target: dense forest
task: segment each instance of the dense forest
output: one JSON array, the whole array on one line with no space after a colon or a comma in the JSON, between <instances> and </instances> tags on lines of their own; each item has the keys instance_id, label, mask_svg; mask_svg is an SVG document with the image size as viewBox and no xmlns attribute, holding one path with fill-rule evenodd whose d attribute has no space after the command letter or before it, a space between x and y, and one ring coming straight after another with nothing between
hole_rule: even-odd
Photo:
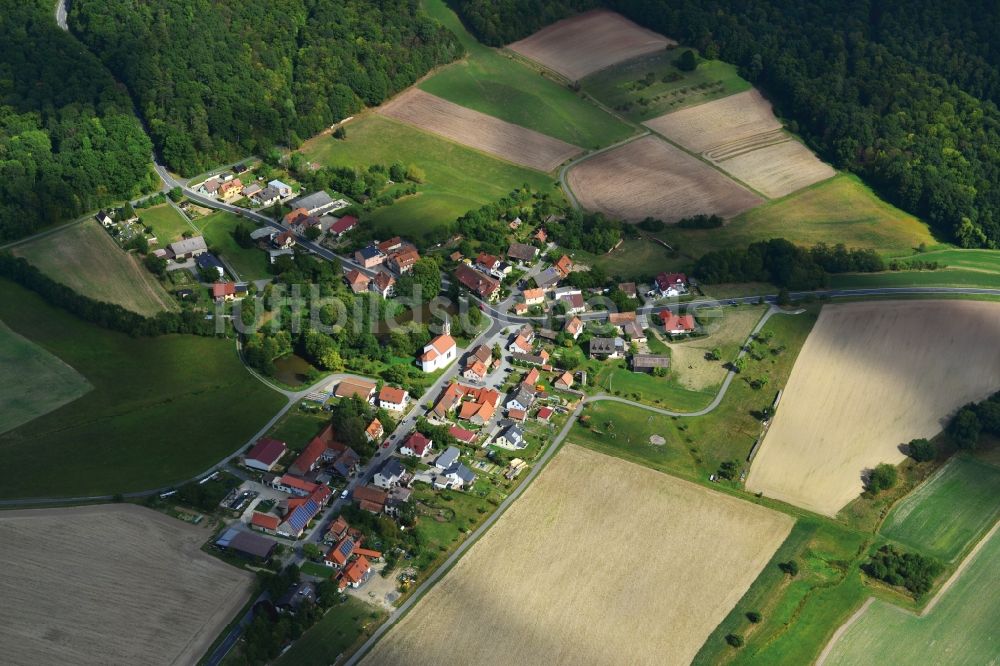
<instances>
[{"instance_id":1,"label":"dense forest","mask_svg":"<svg viewBox=\"0 0 1000 666\"><path fill-rule=\"evenodd\" d=\"M21 237L44 225L69 218L139 192L153 183L150 165L151 145L133 114L129 96L119 88L100 62L55 25L52 3L20 0L0 0L0 240Z\"/></svg>"},{"instance_id":2,"label":"dense forest","mask_svg":"<svg viewBox=\"0 0 1000 666\"><path fill-rule=\"evenodd\" d=\"M752 5L740 0L450 0L468 26L482 41L495 46L521 38L560 16L599 5L615 9L643 25L697 47L705 55L738 64L742 75L763 89L792 130L801 134L824 158L836 166L859 173L889 201L927 220L939 234L969 247L1000 247L1000 116L996 104L1000 97L1000 44L994 34L1000 22L1000 3L983 0L884 2L880 0L846 3L836 0L763 0Z\"/></svg>"},{"instance_id":3,"label":"dense forest","mask_svg":"<svg viewBox=\"0 0 1000 666\"><path fill-rule=\"evenodd\" d=\"M411 84L433 66L456 59L463 51L455 36L421 13L418 0L244 0L240 2L218 2L211 0L163 0L153 3L137 3L132 0L76 0L71 6L70 27L134 93L156 145L169 167L189 175L229 159L262 152L275 145L297 146L303 139L368 105L375 105Z\"/></svg>"}]
</instances>

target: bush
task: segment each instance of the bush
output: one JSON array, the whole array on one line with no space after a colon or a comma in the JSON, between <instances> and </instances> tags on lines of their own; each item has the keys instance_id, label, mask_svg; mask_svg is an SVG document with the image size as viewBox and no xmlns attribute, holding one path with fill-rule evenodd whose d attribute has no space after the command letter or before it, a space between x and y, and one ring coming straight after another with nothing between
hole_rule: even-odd
<instances>
[{"instance_id":1,"label":"bush","mask_svg":"<svg viewBox=\"0 0 1000 666\"><path fill-rule=\"evenodd\" d=\"M779 563L779 568L785 573L793 577L797 575L799 571L798 563L794 560L790 560L785 562Z\"/></svg>"},{"instance_id":2,"label":"bush","mask_svg":"<svg viewBox=\"0 0 1000 666\"><path fill-rule=\"evenodd\" d=\"M698 64L697 57L692 49L686 49L674 62L675 66L682 71L690 72L695 70Z\"/></svg>"},{"instance_id":3,"label":"bush","mask_svg":"<svg viewBox=\"0 0 1000 666\"><path fill-rule=\"evenodd\" d=\"M869 476L867 484L867 489L871 492L876 494L882 491L893 487L896 483L898 479L898 473L895 466L887 463L883 463L876 466Z\"/></svg>"},{"instance_id":4,"label":"bush","mask_svg":"<svg viewBox=\"0 0 1000 666\"><path fill-rule=\"evenodd\" d=\"M936 448L930 441L924 438L911 440L908 445L908 455L914 460L918 462L924 462L932 460L936 457Z\"/></svg>"},{"instance_id":5,"label":"bush","mask_svg":"<svg viewBox=\"0 0 1000 666\"><path fill-rule=\"evenodd\" d=\"M735 648L741 648L744 644L744 639L740 634L730 633L725 638L726 642L731 646Z\"/></svg>"},{"instance_id":6,"label":"bush","mask_svg":"<svg viewBox=\"0 0 1000 666\"><path fill-rule=\"evenodd\" d=\"M747 618L751 623L756 624L761 621L762 617L760 613L756 611L750 611L745 614Z\"/></svg>"},{"instance_id":7,"label":"bush","mask_svg":"<svg viewBox=\"0 0 1000 666\"><path fill-rule=\"evenodd\" d=\"M705 215L703 214L681 219L674 226L687 229L704 229L717 228L722 226L724 222L723 218L718 215Z\"/></svg>"}]
</instances>

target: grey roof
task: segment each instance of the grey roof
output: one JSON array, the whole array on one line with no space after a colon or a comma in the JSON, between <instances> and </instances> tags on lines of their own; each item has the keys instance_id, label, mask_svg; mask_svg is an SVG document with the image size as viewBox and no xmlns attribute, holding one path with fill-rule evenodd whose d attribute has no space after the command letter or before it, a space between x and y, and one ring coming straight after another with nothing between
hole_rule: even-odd
<instances>
[{"instance_id":1,"label":"grey roof","mask_svg":"<svg viewBox=\"0 0 1000 666\"><path fill-rule=\"evenodd\" d=\"M177 255L181 255L197 251L207 251L207 246L202 236L195 236L193 237L172 243L168 247Z\"/></svg>"},{"instance_id":2,"label":"grey roof","mask_svg":"<svg viewBox=\"0 0 1000 666\"><path fill-rule=\"evenodd\" d=\"M257 229L256 229L250 233L251 239L258 240L264 238L272 238L279 232L270 226L263 226Z\"/></svg>"},{"instance_id":3,"label":"grey roof","mask_svg":"<svg viewBox=\"0 0 1000 666\"><path fill-rule=\"evenodd\" d=\"M455 447L449 447L435 460L435 465L439 468L446 469L452 466L458 459L460 455L460 451Z\"/></svg>"},{"instance_id":4,"label":"grey roof","mask_svg":"<svg viewBox=\"0 0 1000 666\"><path fill-rule=\"evenodd\" d=\"M510 257L524 261L529 261L535 257L538 253L538 249L531 245L518 242L513 242L509 247L507 254Z\"/></svg>"},{"instance_id":5,"label":"grey roof","mask_svg":"<svg viewBox=\"0 0 1000 666\"><path fill-rule=\"evenodd\" d=\"M361 257L365 259L370 259L378 256L382 253L376 246L370 245L358 251Z\"/></svg>"},{"instance_id":6,"label":"grey roof","mask_svg":"<svg viewBox=\"0 0 1000 666\"><path fill-rule=\"evenodd\" d=\"M198 267L203 269L214 268L224 271L224 266L219 259L218 259L213 255L209 253L200 254L196 259L196 264Z\"/></svg>"},{"instance_id":7,"label":"grey roof","mask_svg":"<svg viewBox=\"0 0 1000 666\"><path fill-rule=\"evenodd\" d=\"M280 192L273 187L269 186L262 189L253 196L260 201L266 201L279 198Z\"/></svg>"},{"instance_id":8,"label":"grey roof","mask_svg":"<svg viewBox=\"0 0 1000 666\"><path fill-rule=\"evenodd\" d=\"M280 180L274 179L268 182L268 186L277 189L281 188L290 190L292 188Z\"/></svg>"},{"instance_id":9,"label":"grey roof","mask_svg":"<svg viewBox=\"0 0 1000 666\"><path fill-rule=\"evenodd\" d=\"M240 552L257 557L264 558L268 557L277 545L275 541L266 537L256 534L244 531L239 531L229 542L227 547Z\"/></svg>"},{"instance_id":10,"label":"grey roof","mask_svg":"<svg viewBox=\"0 0 1000 666\"><path fill-rule=\"evenodd\" d=\"M291 206L304 208L312 213L330 208L336 202L324 191L320 191L311 194L299 197L291 202Z\"/></svg>"},{"instance_id":11,"label":"grey roof","mask_svg":"<svg viewBox=\"0 0 1000 666\"><path fill-rule=\"evenodd\" d=\"M528 408L534 400L534 392L523 385L519 385L518 389L508 402L515 401Z\"/></svg>"},{"instance_id":12,"label":"grey roof","mask_svg":"<svg viewBox=\"0 0 1000 666\"><path fill-rule=\"evenodd\" d=\"M399 477L405 473L405 469L401 463L397 458L390 458L382 467L378 473L387 478Z\"/></svg>"},{"instance_id":13,"label":"grey roof","mask_svg":"<svg viewBox=\"0 0 1000 666\"><path fill-rule=\"evenodd\" d=\"M543 365L546 361L541 355L529 354L518 352L511 353L513 359L530 364Z\"/></svg>"},{"instance_id":14,"label":"grey roof","mask_svg":"<svg viewBox=\"0 0 1000 666\"><path fill-rule=\"evenodd\" d=\"M457 476L466 484L472 483L476 478L475 474L462 463L458 463L450 472L455 474Z\"/></svg>"},{"instance_id":15,"label":"grey roof","mask_svg":"<svg viewBox=\"0 0 1000 666\"><path fill-rule=\"evenodd\" d=\"M534 277L534 279L536 284L540 287L547 287L557 283L562 279L562 275L553 267L549 267Z\"/></svg>"},{"instance_id":16,"label":"grey roof","mask_svg":"<svg viewBox=\"0 0 1000 666\"><path fill-rule=\"evenodd\" d=\"M621 337L609 338L601 338L595 337L590 340L589 347L590 353L603 353L608 354L613 353L617 350L624 349L625 343Z\"/></svg>"},{"instance_id":17,"label":"grey roof","mask_svg":"<svg viewBox=\"0 0 1000 666\"><path fill-rule=\"evenodd\" d=\"M524 440L524 434L523 430L519 424L513 424L506 429L502 434L509 442L518 444Z\"/></svg>"},{"instance_id":18,"label":"grey roof","mask_svg":"<svg viewBox=\"0 0 1000 666\"><path fill-rule=\"evenodd\" d=\"M670 357L662 355L640 354L635 354L632 358L632 363L634 368L665 368L669 367Z\"/></svg>"}]
</instances>

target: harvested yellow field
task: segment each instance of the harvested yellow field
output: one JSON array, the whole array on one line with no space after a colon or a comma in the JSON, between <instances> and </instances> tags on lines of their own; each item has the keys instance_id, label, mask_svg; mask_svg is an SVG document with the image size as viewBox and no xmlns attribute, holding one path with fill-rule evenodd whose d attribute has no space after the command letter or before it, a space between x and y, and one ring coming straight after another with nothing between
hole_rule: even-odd
<instances>
[{"instance_id":1,"label":"harvested yellow field","mask_svg":"<svg viewBox=\"0 0 1000 666\"><path fill-rule=\"evenodd\" d=\"M567 182L580 203L585 208L636 223L647 217L657 218L669 223L697 214L717 214L726 218L734 216L761 203L763 199L711 167L655 136L647 136L580 162L567 172Z\"/></svg>"},{"instance_id":2,"label":"harvested yellow field","mask_svg":"<svg viewBox=\"0 0 1000 666\"><path fill-rule=\"evenodd\" d=\"M25 259L51 278L68 286L82 294L94 299L118 304L137 313L150 316L162 311L176 309L176 305L162 286L141 263L136 256L125 252L116 244L96 221L88 220L52 234L15 247L11 253Z\"/></svg>"},{"instance_id":3,"label":"harvested yellow field","mask_svg":"<svg viewBox=\"0 0 1000 666\"><path fill-rule=\"evenodd\" d=\"M377 109L381 114L464 145L477 149L513 163L546 172L552 171L563 162L582 152L581 148L540 133L458 105L415 88L411 88Z\"/></svg>"},{"instance_id":4,"label":"harvested yellow field","mask_svg":"<svg viewBox=\"0 0 1000 666\"><path fill-rule=\"evenodd\" d=\"M836 171L829 165L821 161L805 146L797 141L789 139L780 143L773 144L718 162L718 166L736 178L771 198L781 197L823 180L829 179L836 175Z\"/></svg>"},{"instance_id":5,"label":"harvested yellow field","mask_svg":"<svg viewBox=\"0 0 1000 666\"><path fill-rule=\"evenodd\" d=\"M913 301L854 303L824 307L796 362L773 423L749 472L746 488L832 517L863 490L862 475L882 462L899 463L904 457L898 448L912 439L936 435L957 407L982 398L1000 388L1000 304L984 301Z\"/></svg>"},{"instance_id":6,"label":"harvested yellow field","mask_svg":"<svg viewBox=\"0 0 1000 666\"><path fill-rule=\"evenodd\" d=\"M707 637L735 605L789 533L793 522L788 516L616 458L567 444L521 497L437 585L377 644L364 663L382 665L432 666L459 661L464 664L688 664Z\"/></svg>"},{"instance_id":7,"label":"harvested yellow field","mask_svg":"<svg viewBox=\"0 0 1000 666\"><path fill-rule=\"evenodd\" d=\"M198 550L211 533L134 504L99 506L3 512L0 516L0 556L5 568L0 584L0 640L5 664L194 664L250 596L254 577Z\"/></svg>"},{"instance_id":8,"label":"harvested yellow field","mask_svg":"<svg viewBox=\"0 0 1000 666\"><path fill-rule=\"evenodd\" d=\"M581 79L592 73L623 61L660 50L677 42L638 25L617 13L605 10L594 10L552 24L524 39L510 44L508 48L574 81Z\"/></svg>"},{"instance_id":9,"label":"harvested yellow field","mask_svg":"<svg viewBox=\"0 0 1000 666\"><path fill-rule=\"evenodd\" d=\"M731 96L664 115L646 122L649 128L693 152L700 154L731 175L768 197L777 198L836 175L832 167L822 162L808 149L782 130L780 121L775 117L770 103L754 88Z\"/></svg>"}]
</instances>

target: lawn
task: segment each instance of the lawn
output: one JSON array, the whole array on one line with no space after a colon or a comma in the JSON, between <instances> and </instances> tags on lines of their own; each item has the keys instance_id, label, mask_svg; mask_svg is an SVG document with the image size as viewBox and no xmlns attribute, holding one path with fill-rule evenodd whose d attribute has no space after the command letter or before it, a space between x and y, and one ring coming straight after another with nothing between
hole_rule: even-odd
<instances>
[{"instance_id":1,"label":"lawn","mask_svg":"<svg viewBox=\"0 0 1000 666\"><path fill-rule=\"evenodd\" d=\"M167 204L163 204L149 208L139 209L136 212L144 226L152 227L161 247L181 239L184 232L195 233L195 228L191 226L185 216L171 205Z\"/></svg>"},{"instance_id":2,"label":"lawn","mask_svg":"<svg viewBox=\"0 0 1000 666\"><path fill-rule=\"evenodd\" d=\"M867 593L854 561L866 544L864 536L827 521L814 518L800 518L791 533L744 596L706 641L692 663L697 666L725 664L807 664L813 662L833 633L862 602ZM729 633L742 634L747 644L740 650L733 649L724 640ZM799 566L799 574L793 578L786 575L777 564L794 559ZM754 626L746 617L746 612L760 612L763 620Z\"/></svg>"},{"instance_id":3,"label":"lawn","mask_svg":"<svg viewBox=\"0 0 1000 666\"><path fill-rule=\"evenodd\" d=\"M44 349L13 331L0 320L0 375L17 380L0 383L0 433L6 432L73 401L93 389L88 381L71 367Z\"/></svg>"},{"instance_id":4,"label":"lawn","mask_svg":"<svg viewBox=\"0 0 1000 666\"><path fill-rule=\"evenodd\" d=\"M162 286L141 263L137 256L123 251L95 220L87 220L79 224L67 227L58 232L15 247L12 253L27 260L48 276L93 299L114 303L143 315L150 316L165 310L176 309L176 305Z\"/></svg>"},{"instance_id":5,"label":"lawn","mask_svg":"<svg viewBox=\"0 0 1000 666\"><path fill-rule=\"evenodd\" d=\"M316 412L302 411L300 402L300 407L289 410L268 433L267 436L285 442L292 451L301 451L320 431L329 421L329 415L323 411Z\"/></svg>"},{"instance_id":6,"label":"lawn","mask_svg":"<svg viewBox=\"0 0 1000 666\"><path fill-rule=\"evenodd\" d=\"M781 237L798 244L813 245L822 242L830 244L843 243L849 247L872 248L885 255L909 254L922 243L931 248L939 245L923 222L881 200L854 176L842 174L781 199L774 200L735 217L721 228L702 230L689 230L670 228L658 235L690 257L698 257L711 250L733 247L743 247L755 241Z\"/></svg>"},{"instance_id":7,"label":"lawn","mask_svg":"<svg viewBox=\"0 0 1000 666\"><path fill-rule=\"evenodd\" d=\"M244 248L238 245L233 237L233 232L241 223L253 227L253 224L232 213L220 211L197 220L197 226L201 231L210 250L221 256L223 260L239 273L238 278L245 281L270 279L268 254L257 248Z\"/></svg>"},{"instance_id":8,"label":"lawn","mask_svg":"<svg viewBox=\"0 0 1000 666\"><path fill-rule=\"evenodd\" d=\"M460 105L542 133L587 149L599 148L624 139L634 133L634 129L574 92L564 85L556 82L527 65L520 59L480 44L469 34L453 11L441 0L425 0L424 5L428 13L456 34L468 53L464 59L443 68L418 84L420 89Z\"/></svg>"},{"instance_id":9,"label":"lawn","mask_svg":"<svg viewBox=\"0 0 1000 666\"><path fill-rule=\"evenodd\" d=\"M707 406L715 396L716 390L693 391L681 386L676 380L676 371L672 371L667 377L656 377L651 374L632 372L625 360L618 361L593 361L588 368L588 379L591 388L613 395L675 411L686 412L696 411Z\"/></svg>"},{"instance_id":10,"label":"lawn","mask_svg":"<svg viewBox=\"0 0 1000 666\"><path fill-rule=\"evenodd\" d=\"M873 655L877 655L877 661L895 664L994 664L1000 651L1000 638L995 625L1000 614L1000 576L1000 533L994 533L950 588L943 592L939 602L925 616L920 617L884 601L876 600L857 621L838 640L825 662L826 666L849 666L873 663Z\"/></svg>"},{"instance_id":11,"label":"lawn","mask_svg":"<svg viewBox=\"0 0 1000 666\"><path fill-rule=\"evenodd\" d=\"M1000 469L968 457L960 456L954 458L942 469L894 507L880 529L881 534L900 543L910 549L919 550L946 563L960 556L976 538L989 529L1000 515Z\"/></svg>"},{"instance_id":12,"label":"lawn","mask_svg":"<svg viewBox=\"0 0 1000 666\"><path fill-rule=\"evenodd\" d=\"M399 200L393 205L381 208L363 217L381 234L400 234L416 239L430 230L453 221L468 211L507 195L512 190L525 184L561 200L562 195L554 180L545 174L513 165L375 114L368 114L347 124L347 139L339 140L327 135L314 138L305 144L303 150L308 159L326 165L365 168L373 164L389 164L398 161L419 166L426 173L426 182L418 187L418 194Z\"/></svg>"},{"instance_id":13,"label":"lawn","mask_svg":"<svg viewBox=\"0 0 1000 666\"><path fill-rule=\"evenodd\" d=\"M330 609L323 617L300 638L275 663L279 665L310 666L322 666L335 663L340 655L351 652L362 638L366 638L385 618L386 614L383 610L349 596L346 601Z\"/></svg>"},{"instance_id":14,"label":"lawn","mask_svg":"<svg viewBox=\"0 0 1000 666\"><path fill-rule=\"evenodd\" d=\"M625 240L613 250L607 253L596 255L580 250L569 251L575 263L598 267L604 270L606 274L623 281L650 282L655 275L665 270L677 270L690 268L691 260L671 251L659 244L643 238Z\"/></svg>"},{"instance_id":15,"label":"lawn","mask_svg":"<svg viewBox=\"0 0 1000 666\"><path fill-rule=\"evenodd\" d=\"M596 450L686 478L703 481L716 472L723 461L736 461L742 466L760 432L760 422L754 415L772 402L776 392L786 384L796 357L815 321L817 308L813 307L808 312L797 315L776 315L769 320L762 331L774 333L768 351L760 362L748 358L746 370L735 378L719 407L702 417L667 417L636 407L610 402L599 402L588 405L583 412L584 419L573 426L572 441ZM768 383L763 389L754 390L746 380L768 376ZM666 444L658 446L649 442L652 435L664 437Z\"/></svg>"},{"instance_id":16,"label":"lawn","mask_svg":"<svg viewBox=\"0 0 1000 666\"><path fill-rule=\"evenodd\" d=\"M134 338L89 324L43 302L37 295L7 281L0 281L0 317L16 332L65 361L90 382L94 390L46 415L0 436L0 451L11 471L0 488L2 497L69 497L145 490L180 482L198 474L244 445L272 414L284 405L284 398L252 377L241 364L231 340L175 335L152 338Z\"/></svg>"},{"instance_id":17,"label":"lawn","mask_svg":"<svg viewBox=\"0 0 1000 666\"><path fill-rule=\"evenodd\" d=\"M583 89L601 102L633 121L640 122L686 107L703 103L750 89L752 85L738 76L736 66L717 60L702 61L694 72L683 72L672 64L684 49L675 49L655 53L630 60L595 73L581 81ZM650 86L643 81L651 73Z\"/></svg>"}]
</instances>

